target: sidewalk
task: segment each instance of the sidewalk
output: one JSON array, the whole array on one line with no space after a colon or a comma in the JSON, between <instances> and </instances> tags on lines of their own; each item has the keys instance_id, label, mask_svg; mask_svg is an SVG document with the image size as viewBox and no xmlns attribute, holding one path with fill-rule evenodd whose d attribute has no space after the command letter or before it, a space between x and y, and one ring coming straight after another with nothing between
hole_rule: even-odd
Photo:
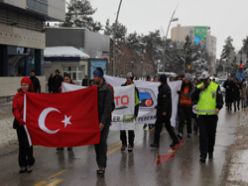
<instances>
[{"instance_id":1,"label":"sidewalk","mask_svg":"<svg viewBox=\"0 0 248 186\"><path fill-rule=\"evenodd\" d=\"M13 122L12 109L11 111L12 107L11 103L13 102L10 102L6 103L1 103L0 108L0 148L3 147L13 144L15 144L17 143L16 132L12 127ZM2 153L4 152L0 152L0 156Z\"/></svg>"},{"instance_id":2,"label":"sidewalk","mask_svg":"<svg viewBox=\"0 0 248 186\"><path fill-rule=\"evenodd\" d=\"M245 109L245 110L239 113L238 119L237 123L234 123L234 125L237 125L237 131L235 135L236 137L234 144L229 147L226 158L226 163L223 174L223 178L222 183L221 185L228 186L247 186L248 184L248 178L247 174L248 170L248 123L248 117L247 113L248 109Z\"/></svg>"}]
</instances>

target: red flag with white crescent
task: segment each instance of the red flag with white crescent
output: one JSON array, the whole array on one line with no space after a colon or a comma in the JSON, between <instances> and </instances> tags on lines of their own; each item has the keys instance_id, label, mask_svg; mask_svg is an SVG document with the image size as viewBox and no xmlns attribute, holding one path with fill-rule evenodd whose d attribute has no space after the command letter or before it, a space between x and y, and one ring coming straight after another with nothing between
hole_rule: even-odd
<instances>
[{"instance_id":1,"label":"red flag with white crescent","mask_svg":"<svg viewBox=\"0 0 248 186\"><path fill-rule=\"evenodd\" d=\"M51 147L67 147L89 145L94 144L98 144L100 140L100 133L98 117L97 88L94 86L85 89L64 93L49 94L43 93L42 94L30 93L26 93L26 101L25 105L26 109L26 124L32 145L39 145Z\"/></svg>"}]
</instances>

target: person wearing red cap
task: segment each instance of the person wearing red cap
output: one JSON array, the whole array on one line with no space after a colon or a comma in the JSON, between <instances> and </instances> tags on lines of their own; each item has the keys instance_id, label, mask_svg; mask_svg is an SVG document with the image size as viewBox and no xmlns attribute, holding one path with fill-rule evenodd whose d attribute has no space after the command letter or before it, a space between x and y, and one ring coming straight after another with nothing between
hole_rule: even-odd
<instances>
[{"instance_id":1,"label":"person wearing red cap","mask_svg":"<svg viewBox=\"0 0 248 186\"><path fill-rule=\"evenodd\" d=\"M20 82L21 86L21 87L18 91L13 100L12 108L13 116L14 114L14 119L13 128L16 129L17 133L18 140L19 146L19 151L18 160L20 168L19 174L20 173L28 173L32 172L31 166L32 167L35 161L34 157L33 156L33 150L32 146L29 145L27 136L24 127L25 123L23 119L24 96L26 92L32 92L32 82L29 77L23 77Z\"/></svg>"}]
</instances>

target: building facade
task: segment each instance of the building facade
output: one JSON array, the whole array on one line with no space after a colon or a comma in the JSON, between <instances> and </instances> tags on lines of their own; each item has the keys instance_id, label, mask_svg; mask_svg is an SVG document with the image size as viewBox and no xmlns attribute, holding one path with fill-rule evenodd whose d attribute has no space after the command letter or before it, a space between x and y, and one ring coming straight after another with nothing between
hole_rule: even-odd
<instances>
[{"instance_id":1,"label":"building facade","mask_svg":"<svg viewBox=\"0 0 248 186\"><path fill-rule=\"evenodd\" d=\"M44 47L45 49L45 34L44 21L63 21L65 17L65 0L19 0L0 0L0 76L20 76L29 74L30 70L34 69L38 75L42 75L43 52Z\"/></svg>"},{"instance_id":2,"label":"building facade","mask_svg":"<svg viewBox=\"0 0 248 186\"><path fill-rule=\"evenodd\" d=\"M81 74L84 76L88 76L88 78L93 78L92 73L96 67L101 67L105 72L108 72L107 67L109 57L110 53L110 37L99 33L93 32L83 28L77 28L55 27L48 27L46 30L46 43L47 47L74 47L79 50L89 55L87 67L89 69L82 68L82 66L74 69L74 74ZM62 61L60 65L63 70L67 66L71 67L72 63L69 61L64 61L62 64ZM74 80L79 81L81 76L72 76ZM66 53L68 51L65 51L65 55ZM60 63L55 63L58 65ZM74 65L75 66L76 62Z\"/></svg>"},{"instance_id":3,"label":"building facade","mask_svg":"<svg viewBox=\"0 0 248 186\"><path fill-rule=\"evenodd\" d=\"M214 74L215 72L216 60L216 54L217 50L216 49L217 41L216 37L211 35L211 31L210 27L206 26L183 26L179 25L177 26L172 28L171 31L171 40L174 42L180 43L184 43L185 42L185 38L188 36L190 37L192 41L195 45L199 45L199 44L203 47L205 47L209 56L209 70L211 74Z\"/></svg>"},{"instance_id":4,"label":"building facade","mask_svg":"<svg viewBox=\"0 0 248 186\"><path fill-rule=\"evenodd\" d=\"M92 32L86 29L82 28L68 28L64 27L60 28L56 27L48 27L46 30L46 46L48 47L61 46L71 46L77 48L82 51L86 53L91 57L89 58L105 58L109 56L110 50L110 40L109 36L107 36L94 32Z\"/></svg>"}]
</instances>

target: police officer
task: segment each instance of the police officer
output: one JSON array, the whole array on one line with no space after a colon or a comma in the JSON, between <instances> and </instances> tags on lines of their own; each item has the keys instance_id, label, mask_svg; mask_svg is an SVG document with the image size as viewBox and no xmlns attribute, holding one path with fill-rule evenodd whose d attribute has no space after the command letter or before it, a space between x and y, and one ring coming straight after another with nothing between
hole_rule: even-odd
<instances>
[{"instance_id":1,"label":"police officer","mask_svg":"<svg viewBox=\"0 0 248 186\"><path fill-rule=\"evenodd\" d=\"M219 85L213 81L210 81L209 76L209 72L205 71L201 74L200 78L201 82L197 85L192 97L193 102L196 103L196 109L198 117L198 121L200 133L200 161L201 163L205 163L207 155L208 155L209 160L213 160L213 156L215 141L216 130L217 126L218 114L223 105L223 100Z\"/></svg>"}]
</instances>

